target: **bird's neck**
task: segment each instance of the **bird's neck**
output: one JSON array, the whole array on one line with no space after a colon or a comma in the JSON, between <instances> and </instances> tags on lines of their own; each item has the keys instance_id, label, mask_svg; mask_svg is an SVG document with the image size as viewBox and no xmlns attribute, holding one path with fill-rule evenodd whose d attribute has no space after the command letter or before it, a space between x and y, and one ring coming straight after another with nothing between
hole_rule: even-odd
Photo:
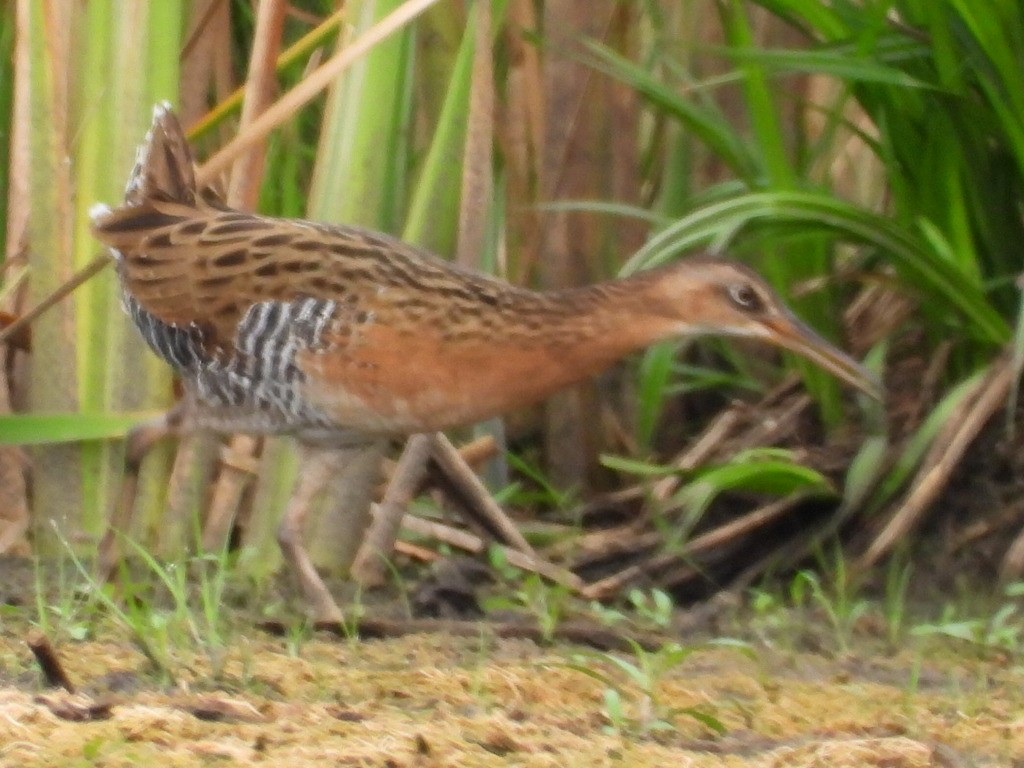
<instances>
[{"instance_id":1,"label":"bird's neck","mask_svg":"<svg viewBox=\"0 0 1024 768\"><path fill-rule=\"evenodd\" d=\"M524 295L522 304L516 308L514 322L504 324L494 346L493 372L503 377L506 389L513 380L522 401L535 400L596 375L630 353L677 334L680 324L664 300L660 274L647 272L627 278L599 283L588 287Z\"/></svg>"},{"instance_id":2,"label":"bird's neck","mask_svg":"<svg viewBox=\"0 0 1024 768\"><path fill-rule=\"evenodd\" d=\"M553 344L570 342L577 338L586 340L584 353L588 351L599 357L612 360L661 340L679 335L683 323L677 303L666 300L665 282L671 277L671 269L646 271L624 278L606 281L589 286L540 294L560 309L544 331Z\"/></svg>"}]
</instances>

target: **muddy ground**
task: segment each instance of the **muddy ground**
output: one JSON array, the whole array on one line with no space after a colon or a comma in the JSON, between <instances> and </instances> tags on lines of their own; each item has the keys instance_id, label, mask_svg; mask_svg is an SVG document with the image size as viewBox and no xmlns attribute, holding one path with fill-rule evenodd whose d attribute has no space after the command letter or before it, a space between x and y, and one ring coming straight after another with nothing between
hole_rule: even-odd
<instances>
[{"instance_id":1,"label":"muddy ground","mask_svg":"<svg viewBox=\"0 0 1024 768\"><path fill-rule=\"evenodd\" d=\"M718 718L728 731L719 737L690 717L678 716L673 730L641 732L639 726L613 731L602 705L602 684L568 667L574 648L541 649L528 642L455 641L437 635L358 643L315 640L304 644L298 656L289 655L282 642L256 636L240 643L220 685L204 681L201 664L189 665L188 674L169 690L137 676L145 661L121 642L103 641L71 644L60 649L73 678L93 681L92 689L122 688L100 696L110 709L96 720L77 722L67 719L84 698L40 690L24 643L6 636L0 655L7 679L0 691L0 762L13 766L249 765L484 766L1011 766L1024 755L1020 672L979 662L925 664L916 691L909 688L913 662L910 658L832 660L811 654L782 654L761 650L755 660L722 650L699 652L659 682L660 698L677 706L698 707Z\"/></svg>"},{"instance_id":2,"label":"muddy ground","mask_svg":"<svg viewBox=\"0 0 1024 768\"><path fill-rule=\"evenodd\" d=\"M726 607L707 631L674 639L695 649L675 665L655 649L644 657L653 670L644 683L638 658L561 643L545 645L522 639L496 638L486 622L465 638L444 631L380 640L354 640L298 630L277 637L239 616L231 619L223 653L203 646L201 631L183 644L167 643L166 670L155 671L122 621L89 617L83 639L74 639L82 625L75 617L51 617L44 628L77 694L49 688L26 641L41 636L36 604L9 596L0 614L0 766L272 765L277 766L880 766L1024 766L1024 666L1015 652L941 638L908 635L898 643L887 642L878 612L866 612L847 637L839 638L820 612ZM704 645L707 640L726 635L745 639L748 651Z\"/></svg>"}]
</instances>

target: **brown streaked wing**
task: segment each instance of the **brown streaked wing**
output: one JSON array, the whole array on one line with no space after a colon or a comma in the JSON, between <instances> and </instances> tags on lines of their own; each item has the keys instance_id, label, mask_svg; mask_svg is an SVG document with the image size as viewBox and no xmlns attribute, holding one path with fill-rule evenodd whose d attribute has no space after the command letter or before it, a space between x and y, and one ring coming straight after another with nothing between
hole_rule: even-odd
<instances>
[{"instance_id":1,"label":"brown streaked wing","mask_svg":"<svg viewBox=\"0 0 1024 768\"><path fill-rule=\"evenodd\" d=\"M94 228L98 239L121 253L120 273L125 286L143 308L167 324L196 323L216 333L207 339L217 345L227 344L248 308L259 301L289 301L306 297L326 299L375 311L382 321L393 310L401 315L400 302L429 305L433 311L463 309L468 316L499 304L499 297L533 295L482 274L464 271L391 236L359 228L261 216L199 203L195 206L152 200L139 205L124 207L98 217Z\"/></svg>"},{"instance_id":2,"label":"brown streaked wing","mask_svg":"<svg viewBox=\"0 0 1024 768\"><path fill-rule=\"evenodd\" d=\"M341 300L346 294L368 289L375 276L356 254L367 251L356 235L347 238L345 227L326 232L300 221L264 217L237 211L150 200L140 205L123 207L100 217L95 225L95 236L121 254L119 268L124 287L144 309L166 323L181 325L195 323L214 332L213 344L223 345L233 338L239 322L252 304L262 301L289 301L304 297ZM353 265L345 256L351 249Z\"/></svg>"}]
</instances>

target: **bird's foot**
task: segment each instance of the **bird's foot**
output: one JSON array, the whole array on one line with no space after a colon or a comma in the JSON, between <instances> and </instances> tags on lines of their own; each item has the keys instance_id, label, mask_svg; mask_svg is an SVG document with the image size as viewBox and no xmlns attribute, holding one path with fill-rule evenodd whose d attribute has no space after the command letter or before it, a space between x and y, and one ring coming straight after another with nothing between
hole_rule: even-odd
<instances>
[{"instance_id":1,"label":"bird's foot","mask_svg":"<svg viewBox=\"0 0 1024 768\"><path fill-rule=\"evenodd\" d=\"M346 627L344 614L330 595L317 594L310 599L310 614L314 628L318 630L324 630L343 635Z\"/></svg>"}]
</instances>

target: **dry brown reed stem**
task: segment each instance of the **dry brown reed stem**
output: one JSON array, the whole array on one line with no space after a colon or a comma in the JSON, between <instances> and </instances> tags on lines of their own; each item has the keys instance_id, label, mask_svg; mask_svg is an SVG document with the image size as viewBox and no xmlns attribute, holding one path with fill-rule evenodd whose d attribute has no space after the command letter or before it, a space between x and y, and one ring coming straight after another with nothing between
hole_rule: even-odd
<instances>
[{"instance_id":1,"label":"dry brown reed stem","mask_svg":"<svg viewBox=\"0 0 1024 768\"><path fill-rule=\"evenodd\" d=\"M407 515L402 519L402 526L413 533L430 538L473 554L483 554L488 546L484 539L467 531L449 526L439 522ZM535 573L577 592L583 592L586 583L576 574L537 555L502 545L493 545L501 552L508 563L517 568Z\"/></svg>"},{"instance_id":2,"label":"dry brown reed stem","mask_svg":"<svg viewBox=\"0 0 1024 768\"><path fill-rule=\"evenodd\" d=\"M66 297L105 268L112 261L106 253L94 258L83 267L72 275L70 279L26 313L20 316L10 324L0 330L0 344L4 343L10 338L17 336L30 326L32 322Z\"/></svg>"},{"instance_id":3,"label":"dry brown reed stem","mask_svg":"<svg viewBox=\"0 0 1024 768\"><path fill-rule=\"evenodd\" d=\"M393 550L407 509L421 485L425 475L432 447L430 435L414 435L407 441L381 503L374 512L373 520L364 537L352 566L350 575L353 580L365 587L383 584L387 577L387 559Z\"/></svg>"},{"instance_id":4,"label":"dry brown reed stem","mask_svg":"<svg viewBox=\"0 0 1024 768\"><path fill-rule=\"evenodd\" d=\"M936 438L912 483L908 494L859 560L858 567L864 569L871 566L887 553L914 527L919 524L928 508L948 485L958 464L974 440L991 417L1006 401L1013 380L1010 354L1003 354L991 365L988 371L965 396L957 411L947 420L944 428Z\"/></svg>"},{"instance_id":5,"label":"dry brown reed stem","mask_svg":"<svg viewBox=\"0 0 1024 768\"><path fill-rule=\"evenodd\" d=\"M759 507L740 517L692 539L680 548L670 552L660 552L631 565L612 575L586 586L581 593L584 598L603 599L613 596L635 581L675 565L684 566L696 575L700 575L700 567L688 565L687 561L702 553L723 547L742 537L754 532L784 515L804 500L804 496L796 495L780 499ZM648 536L638 537L638 541L645 549L651 544Z\"/></svg>"},{"instance_id":6,"label":"dry brown reed stem","mask_svg":"<svg viewBox=\"0 0 1024 768\"><path fill-rule=\"evenodd\" d=\"M271 103L276 90L275 64L280 48L287 3L282 0L265 0L258 5L255 30L245 85L240 125L243 132ZM203 545L209 551L223 546L238 512L249 477L247 473L223 464L213 487L213 494L203 532ZM266 138L261 141L253 143L233 164L229 181L227 203L233 207L250 211L256 207L265 166ZM231 455L252 458L259 453L262 443L260 438L242 434L232 436L229 443Z\"/></svg>"},{"instance_id":7,"label":"dry brown reed stem","mask_svg":"<svg viewBox=\"0 0 1024 768\"><path fill-rule=\"evenodd\" d=\"M241 434L233 437L229 446L221 453L227 457L222 460L203 528L202 544L205 551L215 551L224 546L227 541L246 487L258 469L257 456L262 440L251 435Z\"/></svg>"},{"instance_id":8,"label":"dry brown reed stem","mask_svg":"<svg viewBox=\"0 0 1024 768\"><path fill-rule=\"evenodd\" d=\"M287 3L282 0L263 0L258 7L254 37L247 75L239 130L244 131L271 105L276 89L276 59L280 50ZM244 210L254 210L258 202L266 155L264 137L263 141L253 143L248 152L239 156L232 168L227 199L229 205Z\"/></svg>"},{"instance_id":9,"label":"dry brown reed stem","mask_svg":"<svg viewBox=\"0 0 1024 768\"><path fill-rule=\"evenodd\" d=\"M73 695L76 689L48 638L41 631L33 630L26 639L26 643L36 659L43 673L47 685L54 688L62 688Z\"/></svg>"},{"instance_id":10,"label":"dry brown reed stem","mask_svg":"<svg viewBox=\"0 0 1024 768\"><path fill-rule=\"evenodd\" d=\"M463 266L479 269L486 238L487 207L492 197L494 113L494 82L491 25L491 5L487 2L476 3L476 23L468 119L463 158L457 246L455 262Z\"/></svg>"},{"instance_id":11,"label":"dry brown reed stem","mask_svg":"<svg viewBox=\"0 0 1024 768\"><path fill-rule=\"evenodd\" d=\"M471 469L448 438L442 433L434 433L431 437L431 458L452 482L471 510L479 514L487 527L498 532L505 542L531 557L536 554L517 527L508 517L491 495L480 479Z\"/></svg>"}]
</instances>

